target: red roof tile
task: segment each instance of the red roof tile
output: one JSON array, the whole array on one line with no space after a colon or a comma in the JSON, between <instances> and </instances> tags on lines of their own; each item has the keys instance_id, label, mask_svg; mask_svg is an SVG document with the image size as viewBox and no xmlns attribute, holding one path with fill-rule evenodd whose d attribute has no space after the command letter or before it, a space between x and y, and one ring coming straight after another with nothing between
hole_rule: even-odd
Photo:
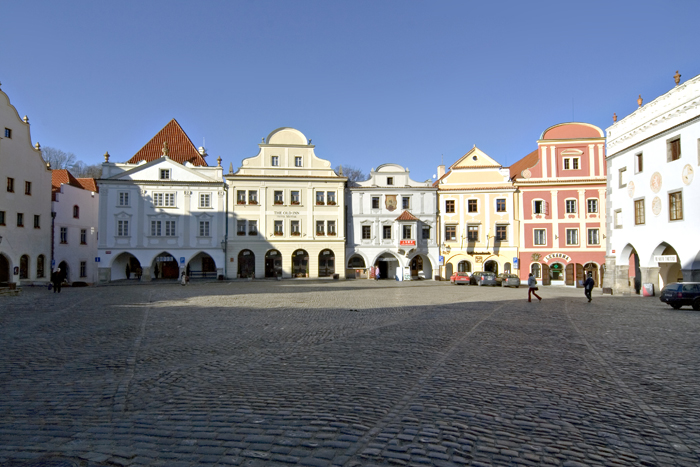
<instances>
[{"instance_id":1,"label":"red roof tile","mask_svg":"<svg viewBox=\"0 0 700 467\"><path fill-rule=\"evenodd\" d=\"M168 153L168 157L173 160L184 165L185 162L189 162L196 166L209 166L199 153L194 145L176 120L173 119L162 129L127 162L133 164L143 161L150 162L163 156L163 143L167 141Z\"/></svg>"},{"instance_id":2,"label":"red roof tile","mask_svg":"<svg viewBox=\"0 0 700 467\"><path fill-rule=\"evenodd\" d=\"M405 210L406 211L403 211L401 215L394 220L398 221L418 221L419 219L412 215L409 211Z\"/></svg>"},{"instance_id":3,"label":"red roof tile","mask_svg":"<svg viewBox=\"0 0 700 467\"><path fill-rule=\"evenodd\" d=\"M56 170L52 170L52 191L59 191L62 184L66 184L80 188L82 188L81 184L78 181L67 169L58 169Z\"/></svg>"},{"instance_id":4,"label":"red roof tile","mask_svg":"<svg viewBox=\"0 0 700 467\"><path fill-rule=\"evenodd\" d=\"M97 187L96 182L94 178L78 178L77 180L83 189L93 192L99 192L99 188Z\"/></svg>"},{"instance_id":5,"label":"red roof tile","mask_svg":"<svg viewBox=\"0 0 700 467\"><path fill-rule=\"evenodd\" d=\"M510 166L510 175L511 179L519 178L522 177L521 173L525 170L535 166L539 160L539 149L535 150L523 158L516 162Z\"/></svg>"}]
</instances>

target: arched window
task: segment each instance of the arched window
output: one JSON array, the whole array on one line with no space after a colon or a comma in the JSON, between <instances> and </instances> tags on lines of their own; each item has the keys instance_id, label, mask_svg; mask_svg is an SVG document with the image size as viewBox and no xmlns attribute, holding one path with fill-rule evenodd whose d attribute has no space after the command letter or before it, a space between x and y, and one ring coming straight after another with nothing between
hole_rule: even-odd
<instances>
[{"instance_id":1,"label":"arched window","mask_svg":"<svg viewBox=\"0 0 700 467\"><path fill-rule=\"evenodd\" d=\"M73 211L73 218L79 218L79 206L75 205L74 204Z\"/></svg>"},{"instance_id":2,"label":"arched window","mask_svg":"<svg viewBox=\"0 0 700 467\"><path fill-rule=\"evenodd\" d=\"M533 263L531 266L531 273L532 273L534 277L539 278L541 277L541 267L539 263Z\"/></svg>"},{"instance_id":3,"label":"arched window","mask_svg":"<svg viewBox=\"0 0 700 467\"><path fill-rule=\"evenodd\" d=\"M40 254L37 258L36 273L37 278L43 278L45 274L45 256Z\"/></svg>"},{"instance_id":4,"label":"arched window","mask_svg":"<svg viewBox=\"0 0 700 467\"><path fill-rule=\"evenodd\" d=\"M458 272L471 272L471 264L467 261L460 261L458 264Z\"/></svg>"}]
</instances>

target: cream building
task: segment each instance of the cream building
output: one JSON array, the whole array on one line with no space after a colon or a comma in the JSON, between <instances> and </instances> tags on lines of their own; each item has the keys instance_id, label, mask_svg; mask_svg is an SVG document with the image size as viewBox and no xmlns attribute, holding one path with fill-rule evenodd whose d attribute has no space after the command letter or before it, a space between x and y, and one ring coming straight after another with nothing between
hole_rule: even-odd
<instances>
[{"instance_id":1,"label":"cream building","mask_svg":"<svg viewBox=\"0 0 700 467\"><path fill-rule=\"evenodd\" d=\"M448 172L444 174L444 166L439 166L437 179L440 234L440 250L443 261L441 276L447 280L454 272L461 271L465 272L490 271L499 274L505 272L515 272L515 264L518 256L519 230L516 219L519 209L515 186L509 180L509 171L480 150L475 147L450 167Z\"/></svg>"},{"instance_id":2,"label":"cream building","mask_svg":"<svg viewBox=\"0 0 700 467\"><path fill-rule=\"evenodd\" d=\"M227 278L256 278L331 277L336 274L344 277L345 253L345 212L344 189L347 178L337 175L333 170L329 161L318 158L314 152L315 146L298 130L291 128L279 128L268 135L259 146L258 155L243 160L238 172L225 175L229 193L229 221L227 251Z\"/></svg>"},{"instance_id":3,"label":"cream building","mask_svg":"<svg viewBox=\"0 0 700 467\"><path fill-rule=\"evenodd\" d=\"M0 192L0 287L15 284L24 285L49 282L51 270L51 169L42 157L39 144L32 148L29 122L27 117L21 118L5 93L0 90L0 181L3 185Z\"/></svg>"}]
</instances>

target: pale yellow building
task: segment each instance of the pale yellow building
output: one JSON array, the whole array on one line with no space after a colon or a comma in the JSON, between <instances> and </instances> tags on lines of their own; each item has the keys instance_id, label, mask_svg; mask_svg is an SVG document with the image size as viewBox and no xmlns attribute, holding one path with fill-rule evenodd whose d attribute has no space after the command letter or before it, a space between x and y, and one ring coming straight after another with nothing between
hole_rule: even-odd
<instances>
[{"instance_id":1,"label":"pale yellow building","mask_svg":"<svg viewBox=\"0 0 700 467\"><path fill-rule=\"evenodd\" d=\"M316 157L313 144L299 131L292 128L279 128L268 135L259 146L259 153L253 157L244 159L238 171L224 176L228 185L229 207L229 225L226 246L227 278L262 278L331 277L336 274L345 276L345 220L344 188L347 179L335 173L329 161Z\"/></svg>"},{"instance_id":2,"label":"pale yellow building","mask_svg":"<svg viewBox=\"0 0 700 467\"><path fill-rule=\"evenodd\" d=\"M510 181L508 168L503 167L479 149L475 147L450 167L446 174L443 166L438 167L438 182L437 180L440 233L440 254L443 259L440 271L443 278L449 279L453 272L462 271L466 272L491 271L497 274L505 272L516 272L518 252L519 228L516 217L519 208L515 188Z\"/></svg>"}]
</instances>

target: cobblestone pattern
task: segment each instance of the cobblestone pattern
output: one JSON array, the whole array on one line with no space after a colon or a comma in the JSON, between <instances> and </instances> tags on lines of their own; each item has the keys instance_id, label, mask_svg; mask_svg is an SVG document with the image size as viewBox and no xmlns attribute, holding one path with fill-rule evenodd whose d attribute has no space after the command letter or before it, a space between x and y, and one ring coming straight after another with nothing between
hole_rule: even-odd
<instances>
[{"instance_id":1,"label":"cobblestone pattern","mask_svg":"<svg viewBox=\"0 0 700 467\"><path fill-rule=\"evenodd\" d=\"M253 281L248 282L65 289L60 295L26 288L19 297L0 298L0 464L15 467L242 465L362 466L383 465L440 466L640 466L695 466L700 464L700 343L700 314L689 309L673 310L652 298L597 296L587 304L580 289L543 288L543 303L527 303L525 289L478 288L429 282L400 284L388 282Z\"/></svg>"}]
</instances>

